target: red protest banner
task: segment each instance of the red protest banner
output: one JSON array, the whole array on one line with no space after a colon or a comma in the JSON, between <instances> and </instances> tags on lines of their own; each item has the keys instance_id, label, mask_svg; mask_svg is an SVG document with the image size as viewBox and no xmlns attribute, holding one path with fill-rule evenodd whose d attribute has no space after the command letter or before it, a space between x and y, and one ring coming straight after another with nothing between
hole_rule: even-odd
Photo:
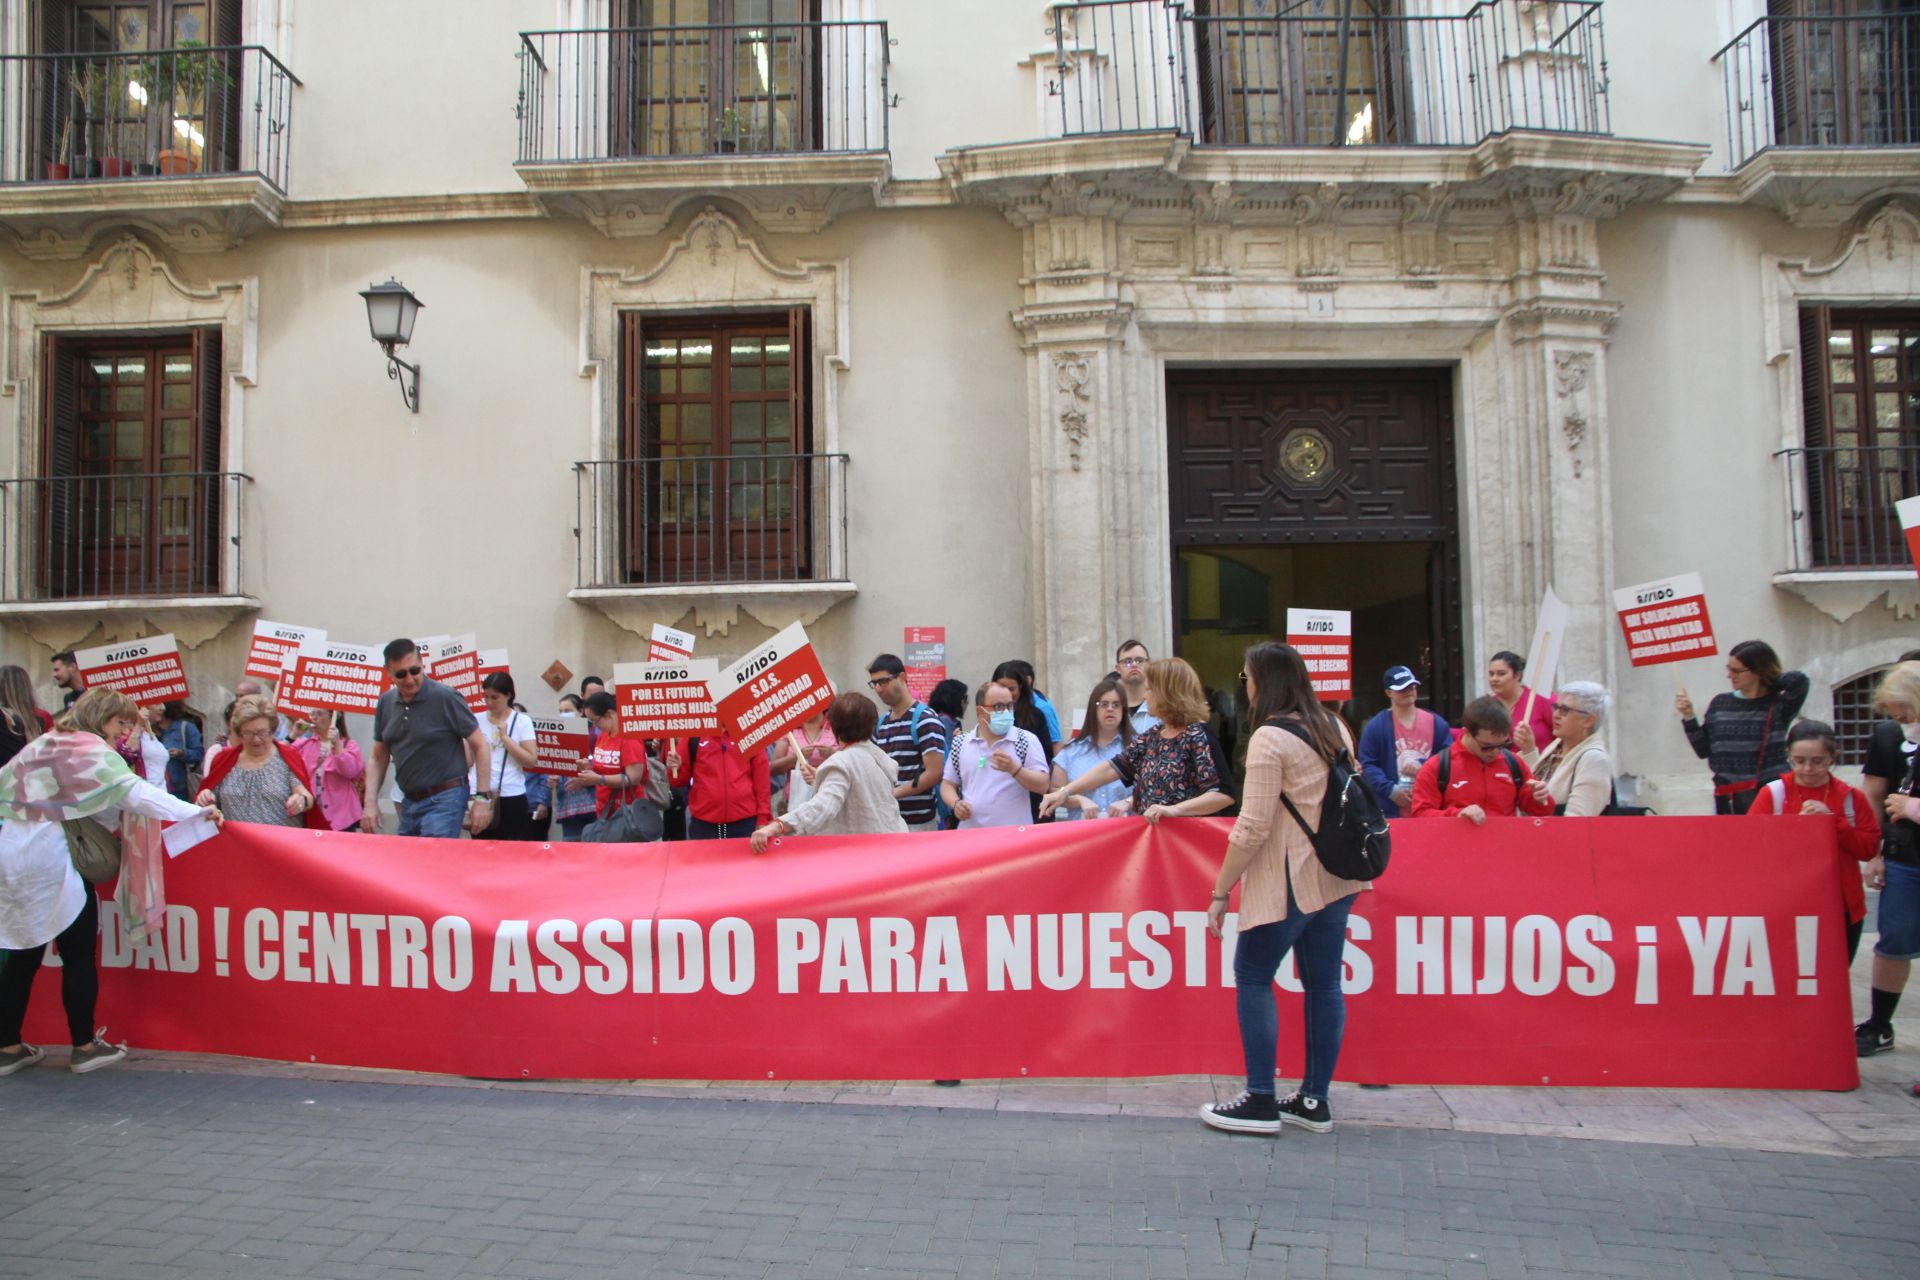
<instances>
[{"instance_id":1,"label":"red protest banner","mask_svg":"<svg viewBox=\"0 0 1920 1280\"><path fill-rule=\"evenodd\" d=\"M722 731L728 734L742 753L753 750L826 707L835 694L801 625L795 622L709 682Z\"/></svg>"},{"instance_id":2,"label":"red protest banner","mask_svg":"<svg viewBox=\"0 0 1920 1280\"><path fill-rule=\"evenodd\" d=\"M382 693L390 686L380 647L325 641L304 644L296 653L291 684L284 690L288 704L305 709L330 709L347 713L372 714Z\"/></svg>"},{"instance_id":3,"label":"red protest banner","mask_svg":"<svg viewBox=\"0 0 1920 1280\"><path fill-rule=\"evenodd\" d=\"M590 751L590 736L586 720L580 716L535 717L530 717L536 736L536 764L528 772L559 776L571 776L579 772Z\"/></svg>"},{"instance_id":4,"label":"red protest banner","mask_svg":"<svg viewBox=\"0 0 1920 1280\"><path fill-rule=\"evenodd\" d=\"M244 670L246 675L277 683L284 677L282 658L298 650L301 644L311 641L325 641L327 634L326 629L303 627L266 621L256 621Z\"/></svg>"},{"instance_id":5,"label":"red protest banner","mask_svg":"<svg viewBox=\"0 0 1920 1280\"><path fill-rule=\"evenodd\" d=\"M904 631L903 661L907 685L915 700L925 702L934 687L947 676L945 632L944 627L906 627Z\"/></svg>"},{"instance_id":6,"label":"red protest banner","mask_svg":"<svg viewBox=\"0 0 1920 1280\"><path fill-rule=\"evenodd\" d=\"M1640 667L1712 655L1718 652L1699 574L1691 573L1615 590L1614 598L1631 666Z\"/></svg>"},{"instance_id":7,"label":"red protest banner","mask_svg":"<svg viewBox=\"0 0 1920 1280\"><path fill-rule=\"evenodd\" d=\"M681 738L715 733L720 725L707 683L718 673L718 662L712 659L688 659L668 662L620 663L614 667L614 687L620 715L622 736L643 739Z\"/></svg>"},{"instance_id":8,"label":"red protest banner","mask_svg":"<svg viewBox=\"0 0 1920 1280\"><path fill-rule=\"evenodd\" d=\"M469 633L461 636L445 639L434 644L432 649L430 675L437 681L448 686L465 699L469 708L477 713L485 709L485 702L480 683L479 650L474 635Z\"/></svg>"},{"instance_id":9,"label":"red protest banner","mask_svg":"<svg viewBox=\"0 0 1920 1280\"><path fill-rule=\"evenodd\" d=\"M1900 499L1895 504L1896 512L1900 520L1911 559L1914 563L1917 571L1920 571L1920 497Z\"/></svg>"},{"instance_id":10,"label":"red protest banner","mask_svg":"<svg viewBox=\"0 0 1920 1280\"><path fill-rule=\"evenodd\" d=\"M670 662L683 661L692 657L696 638L692 634L676 630L656 623L652 628L649 646L648 660L655 662Z\"/></svg>"},{"instance_id":11,"label":"red protest banner","mask_svg":"<svg viewBox=\"0 0 1920 1280\"><path fill-rule=\"evenodd\" d=\"M168 865L166 925L136 947L104 902L101 1020L143 1048L504 1078L905 1079L1233 1074L1241 1069L1229 938L1211 940L1199 909L1221 858L1228 821L1199 820L784 840L756 858L741 840L675 844L672 857L633 857L632 846L571 845L534 861L515 843L364 836L236 824ZM1825 818L1748 821L1732 842L1721 818L1396 821L1393 871L1354 901L1343 958L1348 1020L1338 1079L1414 1084L1850 1089L1858 1084L1833 825ZM1278 979L1283 1074L1300 1071L1299 982L1289 966ZM26 1037L44 1043L65 1035L56 970L43 970Z\"/></svg>"},{"instance_id":12,"label":"red protest banner","mask_svg":"<svg viewBox=\"0 0 1920 1280\"><path fill-rule=\"evenodd\" d=\"M113 688L131 697L143 707L186 698L190 692L174 635L164 634L133 641L77 651L74 656L86 686Z\"/></svg>"},{"instance_id":13,"label":"red protest banner","mask_svg":"<svg viewBox=\"0 0 1920 1280\"><path fill-rule=\"evenodd\" d=\"M1341 702L1352 698L1352 625L1350 612L1288 608L1287 614L1287 643L1299 651L1308 669L1318 699L1323 702Z\"/></svg>"}]
</instances>

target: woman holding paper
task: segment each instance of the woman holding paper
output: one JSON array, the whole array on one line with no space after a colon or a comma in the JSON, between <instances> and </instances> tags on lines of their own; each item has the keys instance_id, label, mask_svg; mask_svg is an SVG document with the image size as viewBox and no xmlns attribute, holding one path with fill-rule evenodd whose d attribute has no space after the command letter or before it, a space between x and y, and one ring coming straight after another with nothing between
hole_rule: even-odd
<instances>
[{"instance_id":1,"label":"woman holding paper","mask_svg":"<svg viewBox=\"0 0 1920 1280\"><path fill-rule=\"evenodd\" d=\"M320 811L331 829L338 831L355 830L361 822L364 804L360 786L366 768L360 746L350 737L343 715L324 709L315 712L309 732L297 738L292 745L306 766L317 791Z\"/></svg>"},{"instance_id":2,"label":"woman holding paper","mask_svg":"<svg viewBox=\"0 0 1920 1280\"><path fill-rule=\"evenodd\" d=\"M105 687L85 691L51 732L38 736L0 772L0 947L0 1077L31 1067L45 1056L39 1048L22 1042L20 1031L47 942L55 942L62 960L62 998L73 1048L68 1069L83 1074L122 1060L127 1050L96 1038L98 908L94 890L76 870L63 822L92 823L117 837L122 861L116 897L123 921L136 939L159 925L162 907L160 823L193 818L206 811L217 824L219 810L182 801L135 775L112 745L140 723L141 711L130 697Z\"/></svg>"},{"instance_id":3,"label":"woman holding paper","mask_svg":"<svg viewBox=\"0 0 1920 1280\"><path fill-rule=\"evenodd\" d=\"M234 821L329 831L331 826L315 803L310 775L299 753L289 744L277 742L274 736L279 720L275 705L263 695L250 694L237 699L229 717L229 731L235 743L218 751L209 766L196 802L205 806L216 802Z\"/></svg>"},{"instance_id":4,"label":"woman holding paper","mask_svg":"<svg viewBox=\"0 0 1920 1280\"><path fill-rule=\"evenodd\" d=\"M1528 758L1548 744L1554 736L1550 701L1522 683L1526 664L1524 659L1510 651L1500 651L1488 661L1488 691L1506 708L1513 723L1512 748Z\"/></svg>"},{"instance_id":5,"label":"woman holding paper","mask_svg":"<svg viewBox=\"0 0 1920 1280\"><path fill-rule=\"evenodd\" d=\"M1725 668L1732 691L1713 697L1702 720L1696 721L1694 705L1683 687L1674 700L1689 743L1697 756L1710 762L1717 814L1738 815L1747 813L1760 787L1787 773L1787 733L1806 701L1811 683L1800 671L1784 671L1776 653L1766 642L1751 640L1735 645L1729 652Z\"/></svg>"}]
</instances>

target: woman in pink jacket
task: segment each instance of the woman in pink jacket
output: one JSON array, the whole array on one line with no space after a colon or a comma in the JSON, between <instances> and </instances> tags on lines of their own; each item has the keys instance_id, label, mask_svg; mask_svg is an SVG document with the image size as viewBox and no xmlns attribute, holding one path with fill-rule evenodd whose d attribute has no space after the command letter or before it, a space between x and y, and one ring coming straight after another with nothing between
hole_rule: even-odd
<instances>
[{"instance_id":1,"label":"woman in pink jacket","mask_svg":"<svg viewBox=\"0 0 1920 1280\"><path fill-rule=\"evenodd\" d=\"M319 807L330 828L336 831L357 829L362 817L363 803L359 789L364 770L364 760L360 747L348 734L343 716L329 710L316 711L311 729L292 744L306 766L318 794Z\"/></svg>"}]
</instances>

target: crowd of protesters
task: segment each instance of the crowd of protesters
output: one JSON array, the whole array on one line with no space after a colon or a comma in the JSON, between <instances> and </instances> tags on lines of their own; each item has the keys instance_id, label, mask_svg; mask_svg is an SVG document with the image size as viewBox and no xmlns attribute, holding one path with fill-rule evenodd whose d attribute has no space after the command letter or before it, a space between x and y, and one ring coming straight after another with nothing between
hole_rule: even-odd
<instances>
[{"instance_id":1,"label":"crowd of protesters","mask_svg":"<svg viewBox=\"0 0 1920 1280\"><path fill-rule=\"evenodd\" d=\"M1298 652L1273 642L1248 649L1234 716L1188 663L1128 639L1069 727L1023 658L1002 661L978 687L944 679L919 700L899 656L883 652L867 664L868 694L849 692L766 748L742 752L724 732L653 742L624 736L615 696L593 675L560 702L588 724L589 750L571 777L537 773L536 733L507 673L486 676L481 712L436 680L413 641L394 640L383 653L391 688L380 698L364 755L341 714L286 710L249 679L213 724L179 701L142 711L114 690L87 690L71 653L56 654L51 672L62 697L59 719L38 707L24 669L0 667L0 1028L0 1076L39 1060L18 1034L32 977L47 943L74 953L62 975L76 1071L94 1070L119 1054L92 1036L94 889L78 875L61 820L86 819L120 837L128 864L163 822L207 813L222 821L379 833L387 799L403 836L570 842L743 839L760 855L784 837L904 833L1141 816L1149 822L1237 811L1209 912L1217 932L1236 884L1241 895L1235 968L1249 1088L1202 1117L1217 1128L1268 1133L1284 1123L1328 1128L1326 1092L1341 1041L1340 952L1347 911L1363 884L1334 877L1314 859L1309 834L1331 766L1344 754L1384 816L1486 823L1491 817L1589 817L1648 812L1621 803L1605 732L1612 696L1601 684L1576 680L1549 691L1527 686L1522 658L1499 651L1456 727L1422 703L1422 681L1409 665L1390 666L1379 679L1389 705L1360 727L1319 701ZM1759 640L1729 650L1728 686L1699 717L1685 690L1675 698L1686 742L1710 768L1716 813L1737 817L1825 816L1834 823L1850 960L1865 930L1866 887L1881 891L1869 1016L1855 1031L1861 1057L1893 1047L1892 1018L1920 943L1920 651L1906 653L1881 682L1862 789L1834 778L1840 747L1831 726L1799 717L1810 683ZM1291 952L1306 990L1307 1071L1298 1092L1275 1096L1273 973ZM1241 772L1234 771L1234 725L1250 725ZM52 799L28 775L63 769Z\"/></svg>"}]
</instances>

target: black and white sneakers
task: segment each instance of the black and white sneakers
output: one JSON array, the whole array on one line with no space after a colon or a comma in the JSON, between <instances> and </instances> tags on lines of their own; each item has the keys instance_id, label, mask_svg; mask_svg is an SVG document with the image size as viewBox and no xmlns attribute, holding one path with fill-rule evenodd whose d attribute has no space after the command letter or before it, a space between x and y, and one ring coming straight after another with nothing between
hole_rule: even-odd
<instances>
[{"instance_id":1,"label":"black and white sneakers","mask_svg":"<svg viewBox=\"0 0 1920 1280\"><path fill-rule=\"evenodd\" d=\"M1329 1132L1333 1125L1326 1098L1310 1098L1297 1091L1278 1103L1277 1108L1281 1122L1318 1133Z\"/></svg>"},{"instance_id":2,"label":"black and white sneakers","mask_svg":"<svg viewBox=\"0 0 1920 1280\"><path fill-rule=\"evenodd\" d=\"M1274 1095L1243 1092L1230 1103L1212 1103L1200 1108L1200 1118L1210 1127L1229 1132L1257 1134L1272 1136L1278 1133L1281 1121L1280 1111Z\"/></svg>"}]
</instances>

